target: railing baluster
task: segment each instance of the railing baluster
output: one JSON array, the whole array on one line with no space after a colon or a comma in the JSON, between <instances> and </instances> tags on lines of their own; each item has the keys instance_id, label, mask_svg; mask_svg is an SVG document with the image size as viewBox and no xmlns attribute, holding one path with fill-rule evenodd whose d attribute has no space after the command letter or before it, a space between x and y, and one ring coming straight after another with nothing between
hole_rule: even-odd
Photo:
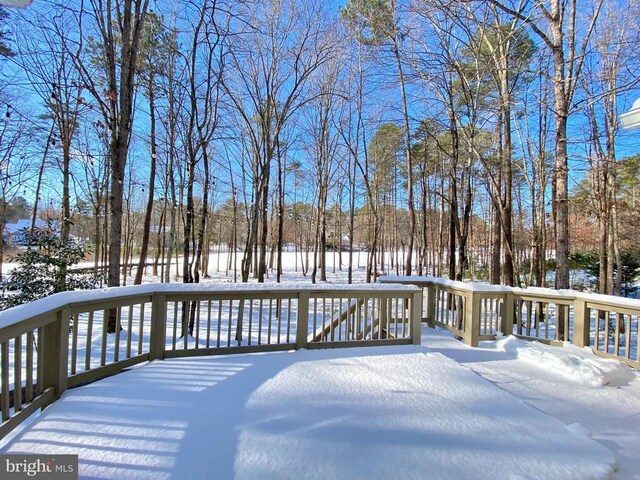
<instances>
[{"instance_id":1,"label":"railing baluster","mask_svg":"<svg viewBox=\"0 0 640 480\"><path fill-rule=\"evenodd\" d=\"M182 304L183 311L182 313L181 332L183 347L184 350L188 349L189 331L189 326L191 311L191 301L183 301Z\"/></svg>"},{"instance_id":2,"label":"railing baluster","mask_svg":"<svg viewBox=\"0 0 640 480\"><path fill-rule=\"evenodd\" d=\"M287 334L286 332L287 338L287 343L290 343L291 322L291 309L292 299L288 297L287 316Z\"/></svg>"},{"instance_id":3,"label":"railing baluster","mask_svg":"<svg viewBox=\"0 0 640 480\"><path fill-rule=\"evenodd\" d=\"M70 370L71 374L75 374L77 370L77 358L78 338L79 322L80 314L75 314L72 319L72 336L71 359L71 366Z\"/></svg>"},{"instance_id":4,"label":"railing baluster","mask_svg":"<svg viewBox=\"0 0 640 480\"><path fill-rule=\"evenodd\" d=\"M174 301L176 302L173 302L173 311L172 334L172 350L176 350L177 346L177 335L178 313L178 301Z\"/></svg>"},{"instance_id":5,"label":"railing baluster","mask_svg":"<svg viewBox=\"0 0 640 480\"><path fill-rule=\"evenodd\" d=\"M233 318L233 301L232 298L229 302L228 319L227 343L227 347L231 347L231 337Z\"/></svg>"},{"instance_id":6,"label":"railing baluster","mask_svg":"<svg viewBox=\"0 0 640 480\"><path fill-rule=\"evenodd\" d=\"M195 333L194 338L195 336L195 348L197 349L199 348L200 330L200 323L201 307L201 303L199 300L196 305L195 323L194 325Z\"/></svg>"},{"instance_id":7,"label":"railing baluster","mask_svg":"<svg viewBox=\"0 0 640 480\"><path fill-rule=\"evenodd\" d=\"M220 347L221 343L221 335L222 313L223 303L222 299L217 301L218 305L217 330L217 334L216 347Z\"/></svg>"},{"instance_id":8,"label":"railing baluster","mask_svg":"<svg viewBox=\"0 0 640 480\"><path fill-rule=\"evenodd\" d=\"M322 297L322 331L325 332L326 330L326 298ZM322 339L324 340L322 341L326 341L326 337Z\"/></svg>"},{"instance_id":9,"label":"railing baluster","mask_svg":"<svg viewBox=\"0 0 640 480\"><path fill-rule=\"evenodd\" d=\"M487 333L488 329L488 318L492 312L492 305L489 303L487 298L483 298L481 301L481 308L480 312L482 329L481 334Z\"/></svg>"},{"instance_id":10,"label":"railing baluster","mask_svg":"<svg viewBox=\"0 0 640 480\"><path fill-rule=\"evenodd\" d=\"M271 344L272 318L272 310L273 312L272 306L273 300L269 298L268 319L268 323L267 340L267 344Z\"/></svg>"},{"instance_id":11,"label":"railing baluster","mask_svg":"<svg viewBox=\"0 0 640 480\"><path fill-rule=\"evenodd\" d=\"M88 313L87 326L86 340L85 347L85 366L84 370L88 372L91 368L92 350L93 343L92 342L93 331L94 315L94 311L92 310Z\"/></svg>"},{"instance_id":12,"label":"railing baluster","mask_svg":"<svg viewBox=\"0 0 640 480\"><path fill-rule=\"evenodd\" d=\"M345 321L345 340L353 340L352 336L353 336L352 322L353 316L351 306L351 299L352 298L348 297L344 300L346 301L345 310L346 314Z\"/></svg>"},{"instance_id":13,"label":"railing baluster","mask_svg":"<svg viewBox=\"0 0 640 480\"><path fill-rule=\"evenodd\" d=\"M382 322L382 318L381 314L384 310L382 306L382 298L372 298L372 324L373 322L372 331L372 339L381 339ZM377 335L375 330L376 324L377 322Z\"/></svg>"},{"instance_id":14,"label":"railing baluster","mask_svg":"<svg viewBox=\"0 0 640 480\"><path fill-rule=\"evenodd\" d=\"M37 331L38 332L37 339L37 359L36 372L37 376L35 396L38 396L42 394L44 390L44 378L43 374L44 370L44 357L43 353L44 349L44 327L39 327Z\"/></svg>"},{"instance_id":15,"label":"railing baluster","mask_svg":"<svg viewBox=\"0 0 640 480\"><path fill-rule=\"evenodd\" d=\"M22 335L18 335L14 340L14 403L14 411L20 411L22 408Z\"/></svg>"},{"instance_id":16,"label":"railing baluster","mask_svg":"<svg viewBox=\"0 0 640 480\"><path fill-rule=\"evenodd\" d=\"M25 398L25 403L29 403L34 399L33 391L33 387L34 379L33 375L34 363L34 350L33 346L35 340L34 335L32 330L27 332L26 339L26 375Z\"/></svg>"},{"instance_id":17,"label":"railing baluster","mask_svg":"<svg viewBox=\"0 0 640 480\"><path fill-rule=\"evenodd\" d=\"M640 362L640 315L636 317L636 334L638 337L636 343L636 356L635 361Z\"/></svg>"},{"instance_id":18,"label":"railing baluster","mask_svg":"<svg viewBox=\"0 0 640 480\"><path fill-rule=\"evenodd\" d=\"M1 375L0 379L1 383L0 402L0 409L2 413L2 422L10 419L9 394L11 388L9 382L9 342L2 342L0 345L0 355Z\"/></svg>"},{"instance_id":19,"label":"railing baluster","mask_svg":"<svg viewBox=\"0 0 640 480\"><path fill-rule=\"evenodd\" d=\"M249 315L248 332L248 336L247 334L248 340L248 345L251 345L252 341L252 333L253 313L253 305L254 299L250 299L249 302Z\"/></svg>"},{"instance_id":20,"label":"railing baluster","mask_svg":"<svg viewBox=\"0 0 640 480\"><path fill-rule=\"evenodd\" d=\"M363 332L362 330L363 335L363 339L366 339L368 328L368 311L369 307L367 298L363 298Z\"/></svg>"},{"instance_id":21,"label":"railing baluster","mask_svg":"<svg viewBox=\"0 0 640 480\"><path fill-rule=\"evenodd\" d=\"M117 362L119 359L120 341L121 325L121 320L122 308L118 307L116 310L116 318L115 333L114 356L114 362Z\"/></svg>"},{"instance_id":22,"label":"railing baluster","mask_svg":"<svg viewBox=\"0 0 640 480\"><path fill-rule=\"evenodd\" d=\"M100 366L105 366L106 364L107 338L107 331L109 315L109 310L103 310L102 329L101 345Z\"/></svg>"},{"instance_id":23,"label":"railing baluster","mask_svg":"<svg viewBox=\"0 0 640 480\"><path fill-rule=\"evenodd\" d=\"M551 323L550 318L550 305L548 302L545 307L545 316L544 329L545 333L544 338L549 340L549 327ZM562 315L559 315L559 309L562 308L560 304L556 304L556 336L558 336L558 332L560 331L559 327L559 323ZM538 332L536 332L536 336L538 336Z\"/></svg>"},{"instance_id":24,"label":"railing baluster","mask_svg":"<svg viewBox=\"0 0 640 480\"><path fill-rule=\"evenodd\" d=\"M595 309L595 331L594 348L595 350L599 350L600 325L600 311L599 309Z\"/></svg>"},{"instance_id":25,"label":"railing baluster","mask_svg":"<svg viewBox=\"0 0 640 480\"><path fill-rule=\"evenodd\" d=\"M317 331L317 304L318 300L319 299L315 298L313 300L313 333L315 334Z\"/></svg>"},{"instance_id":26,"label":"railing baluster","mask_svg":"<svg viewBox=\"0 0 640 480\"><path fill-rule=\"evenodd\" d=\"M238 314L236 319L236 323L235 332L236 330L235 339L239 347L241 345L244 337L243 335L244 329L244 314L245 304L246 300L244 298L239 300L238 307Z\"/></svg>"},{"instance_id":27,"label":"railing baluster","mask_svg":"<svg viewBox=\"0 0 640 480\"><path fill-rule=\"evenodd\" d=\"M143 338L144 332L145 310L145 303L141 303L140 306L139 322L138 329L138 345L137 354L141 356L143 349Z\"/></svg>"},{"instance_id":28,"label":"railing baluster","mask_svg":"<svg viewBox=\"0 0 640 480\"><path fill-rule=\"evenodd\" d=\"M609 346L610 324L609 326L610 318L610 314L608 311L604 311L605 315L604 336L605 334L604 343L604 350L605 352L609 352Z\"/></svg>"},{"instance_id":29,"label":"railing baluster","mask_svg":"<svg viewBox=\"0 0 640 480\"><path fill-rule=\"evenodd\" d=\"M127 327L126 350L126 358L131 358L131 348L133 328L133 320L134 306L133 304L129 306L129 310L127 322Z\"/></svg>"},{"instance_id":30,"label":"railing baluster","mask_svg":"<svg viewBox=\"0 0 640 480\"><path fill-rule=\"evenodd\" d=\"M398 323L399 321L403 324L409 311L404 308L404 302L400 299L396 299L395 304L395 314L394 331L394 335L397 339L398 335ZM421 320L422 322L422 317Z\"/></svg>"},{"instance_id":31,"label":"railing baluster","mask_svg":"<svg viewBox=\"0 0 640 480\"><path fill-rule=\"evenodd\" d=\"M207 300L207 317L206 338L206 348L210 348L211 326L212 304L211 300Z\"/></svg>"},{"instance_id":32,"label":"railing baluster","mask_svg":"<svg viewBox=\"0 0 640 480\"><path fill-rule=\"evenodd\" d=\"M331 301L331 305L330 310L331 314L329 318L330 324L330 335L331 341L334 341L334 327L333 316L335 311L334 304L334 299L332 296Z\"/></svg>"},{"instance_id":33,"label":"railing baluster","mask_svg":"<svg viewBox=\"0 0 640 480\"><path fill-rule=\"evenodd\" d=\"M617 314L616 317L615 335L614 342L614 353L617 357L619 355L620 345L620 332L621 314Z\"/></svg>"},{"instance_id":34,"label":"railing baluster","mask_svg":"<svg viewBox=\"0 0 640 480\"><path fill-rule=\"evenodd\" d=\"M632 325L632 316L633 315L629 314L625 316L628 320L625 330L625 357L628 359L632 359L631 354L631 343L632 329L631 331Z\"/></svg>"},{"instance_id":35,"label":"railing baluster","mask_svg":"<svg viewBox=\"0 0 640 480\"><path fill-rule=\"evenodd\" d=\"M259 308L258 329L258 345L262 345L262 333L263 313L263 300L264 299L260 298L259 303Z\"/></svg>"},{"instance_id":36,"label":"railing baluster","mask_svg":"<svg viewBox=\"0 0 640 480\"><path fill-rule=\"evenodd\" d=\"M282 307L283 309L283 301L282 299L276 299L277 313L278 324L277 329L277 343L280 344L282 343L281 338L281 325L283 312Z\"/></svg>"}]
</instances>

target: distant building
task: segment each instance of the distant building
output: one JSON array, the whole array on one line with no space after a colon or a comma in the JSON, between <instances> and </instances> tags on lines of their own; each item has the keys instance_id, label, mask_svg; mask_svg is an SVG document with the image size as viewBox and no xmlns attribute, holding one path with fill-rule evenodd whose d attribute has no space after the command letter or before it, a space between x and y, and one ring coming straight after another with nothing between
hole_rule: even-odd
<instances>
[{"instance_id":1,"label":"distant building","mask_svg":"<svg viewBox=\"0 0 640 480\"><path fill-rule=\"evenodd\" d=\"M14 245L26 245L26 239L25 235L31 228L32 221L29 219L20 219L15 223L7 223L2 234L3 241L7 244ZM59 228L56 222L51 223L45 220L37 219L35 223L35 228L42 229L46 228L51 224L55 232L59 234Z\"/></svg>"}]
</instances>

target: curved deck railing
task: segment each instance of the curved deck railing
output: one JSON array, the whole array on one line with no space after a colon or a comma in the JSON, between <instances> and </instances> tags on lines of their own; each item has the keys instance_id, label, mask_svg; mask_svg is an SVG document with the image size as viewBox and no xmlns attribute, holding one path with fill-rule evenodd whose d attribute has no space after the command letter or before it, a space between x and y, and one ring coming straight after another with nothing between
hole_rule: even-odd
<instances>
[{"instance_id":1,"label":"curved deck railing","mask_svg":"<svg viewBox=\"0 0 640 480\"><path fill-rule=\"evenodd\" d=\"M147 285L57 294L41 300L0 312L0 407L2 419L0 439L37 410L53 402L68 388L90 382L144 362L171 357L283 350L358 346L420 344L421 294L418 288L410 286L371 285L356 287L352 285L333 285L155 284Z\"/></svg>"},{"instance_id":2,"label":"curved deck railing","mask_svg":"<svg viewBox=\"0 0 640 480\"><path fill-rule=\"evenodd\" d=\"M555 290L536 288L523 289L492 285L457 282L434 277L388 277L379 279L383 283L413 285L423 289L423 320L433 326L437 325L451 332L473 347L481 340L495 339L497 334L516 335L524 339L537 340L552 344L568 341L580 347L591 347L596 354L619 359L636 368L640 368L640 348L638 333L640 314L640 300L565 290Z\"/></svg>"}]
</instances>

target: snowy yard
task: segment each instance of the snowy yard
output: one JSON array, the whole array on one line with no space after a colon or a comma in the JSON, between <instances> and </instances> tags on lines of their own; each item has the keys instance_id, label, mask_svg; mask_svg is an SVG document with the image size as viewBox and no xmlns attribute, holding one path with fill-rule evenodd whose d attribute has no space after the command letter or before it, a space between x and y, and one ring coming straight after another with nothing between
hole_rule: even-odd
<instances>
[{"instance_id":1,"label":"snowy yard","mask_svg":"<svg viewBox=\"0 0 640 480\"><path fill-rule=\"evenodd\" d=\"M134 479L379 478L449 479L453 478L640 479L640 377L620 362L600 359L581 349L537 346L509 338L483 344L481 348L471 349L442 333L424 327L422 346L380 347L180 359L156 362L68 392L26 427L4 441L2 453L79 453L81 478Z\"/></svg>"}]
</instances>

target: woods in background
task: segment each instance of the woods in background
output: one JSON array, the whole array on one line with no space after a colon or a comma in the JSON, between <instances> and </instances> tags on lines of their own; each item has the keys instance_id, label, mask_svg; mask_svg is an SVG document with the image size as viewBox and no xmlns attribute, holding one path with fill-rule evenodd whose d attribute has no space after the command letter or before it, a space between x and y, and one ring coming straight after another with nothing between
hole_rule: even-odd
<instances>
[{"instance_id":1,"label":"woods in background","mask_svg":"<svg viewBox=\"0 0 640 480\"><path fill-rule=\"evenodd\" d=\"M590 253L597 257L598 292L621 293L624 259L640 249L634 230L638 184L637 135L620 133L616 117L638 96L638 30L640 3L636 0L519 1L501 0L350 0L342 7L318 0L168 2L144 0L92 0L82 3L36 2L23 12L0 9L0 103L5 115L0 121L0 228L10 221L11 208L20 197L30 205L29 218L54 218L60 225L60 238L92 243L95 267L104 268L109 285L120 285L127 268L149 264L162 281L198 282L212 270L224 271L236 281L281 279L284 250L296 252L296 268L314 282L327 280L327 255L337 255L351 282L355 268L365 267L367 282L383 274L427 274L458 279L482 279L496 284L568 287L575 254ZM210 252L231 252L224 265L210 263ZM167 267L180 256L180 272ZM141 267L134 282L142 282Z\"/></svg>"}]
</instances>

